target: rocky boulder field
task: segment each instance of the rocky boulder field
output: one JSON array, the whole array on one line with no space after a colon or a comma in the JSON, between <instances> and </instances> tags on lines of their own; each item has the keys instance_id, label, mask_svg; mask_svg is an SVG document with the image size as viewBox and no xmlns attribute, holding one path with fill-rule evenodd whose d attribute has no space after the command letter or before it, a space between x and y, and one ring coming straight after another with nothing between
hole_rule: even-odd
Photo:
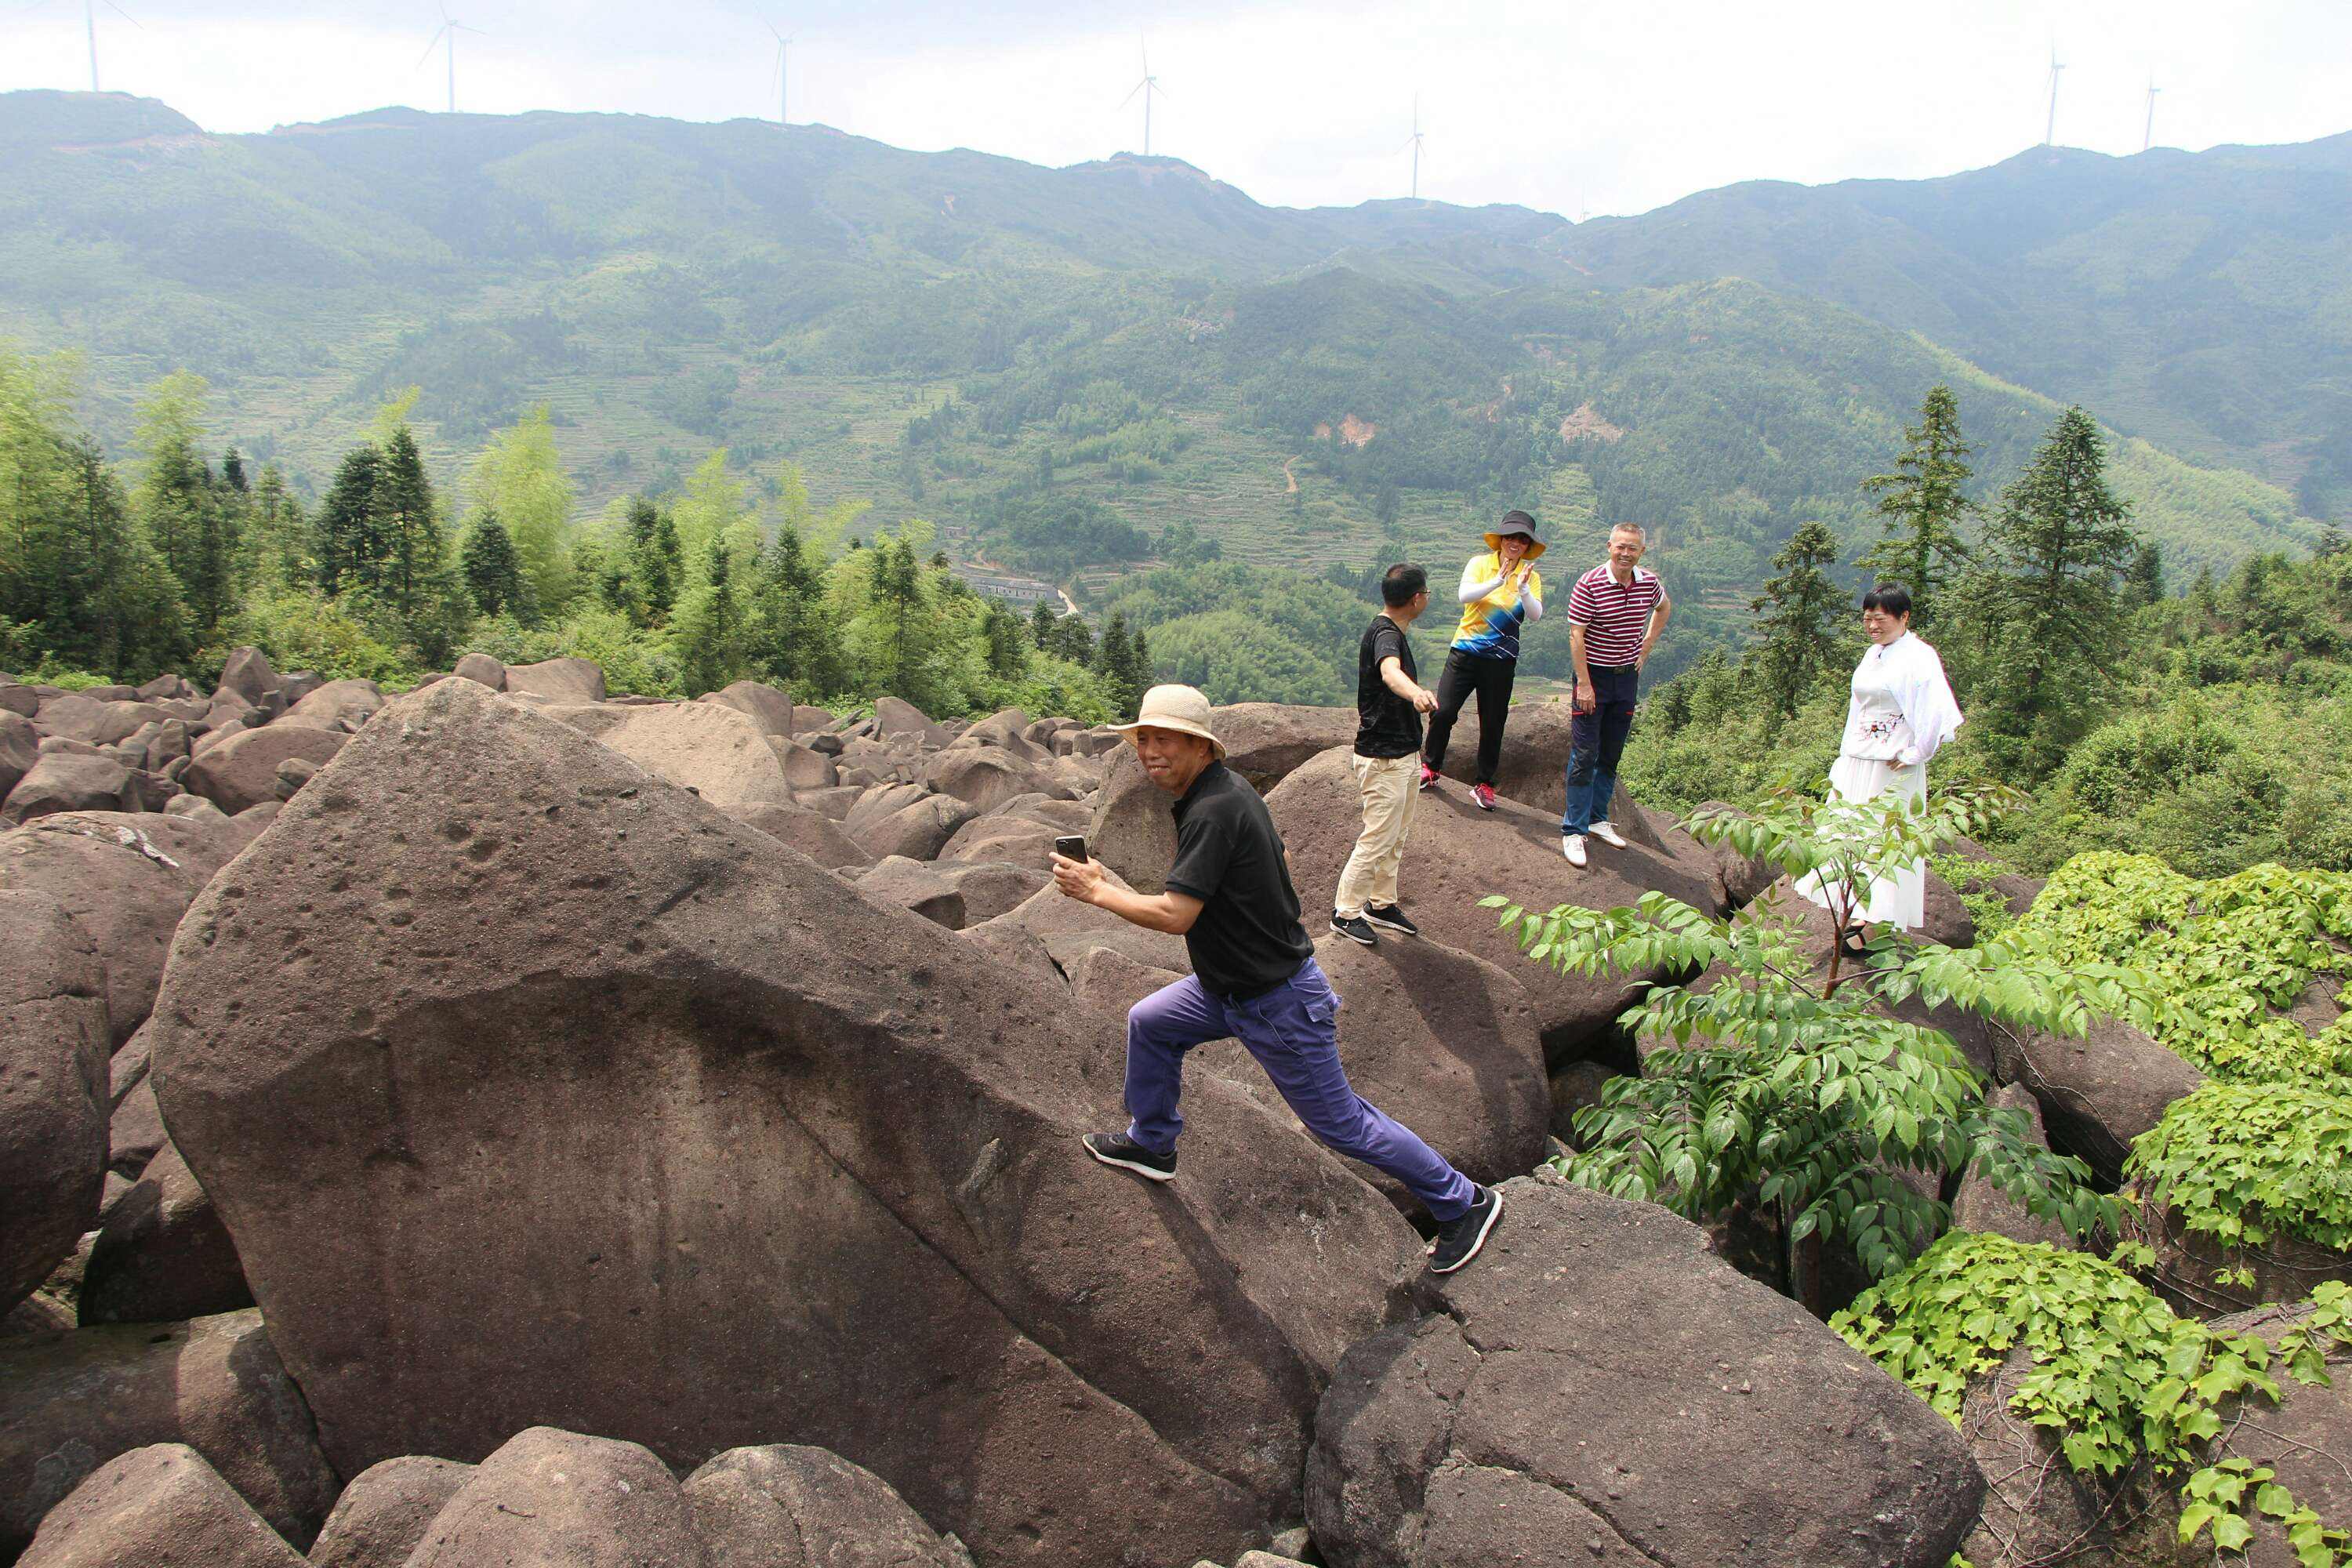
<instances>
[{"instance_id":1,"label":"rocky boulder field","mask_svg":"<svg viewBox=\"0 0 2352 1568\"><path fill-rule=\"evenodd\" d=\"M1476 899L1615 905L1654 889L1724 914L1769 884L1626 798L1614 810L1633 845L1567 867L1553 826L1567 726L1535 709L1494 814L1454 785L1423 801L1404 874L1425 938L1317 949L1344 1002L1339 1047L1359 1088L1507 1196L1507 1218L1477 1263L1439 1281L1404 1194L1311 1142L1237 1045L1196 1053L1181 1179L1150 1185L1093 1163L1078 1134L1118 1124L1125 1007L1188 970L1183 944L1062 899L1049 885L1052 839L1079 832L1129 884L1156 889L1174 840L1167 809L1112 731L1015 711L941 723L895 700L843 718L750 681L688 703L614 696L583 659L509 668L477 653L409 693L278 670L244 648L208 695L178 679L75 691L0 681L0 1562L79 1568L209 1565L980 1568L1467 1568L1488 1564L1943 1568L1986 1517L1987 1475L1955 1426L1672 1214L1532 1176L1601 1080L1643 1059L1618 1025L1628 982L1569 979L1526 963ZM1266 795L1316 933L1356 827L1348 713L1254 703L1219 711L1235 767ZM1980 1052L2059 1144L2105 1168L2197 1075L2130 1033L1984 1042ZM1977 1192L1985 1229L2019 1223Z\"/></svg>"}]
</instances>

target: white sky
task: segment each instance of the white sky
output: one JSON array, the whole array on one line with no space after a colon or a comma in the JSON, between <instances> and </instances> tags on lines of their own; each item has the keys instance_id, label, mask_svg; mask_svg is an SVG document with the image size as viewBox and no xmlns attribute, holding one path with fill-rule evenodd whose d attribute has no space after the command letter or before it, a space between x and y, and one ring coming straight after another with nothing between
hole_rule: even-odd
<instances>
[{"instance_id":1,"label":"white sky","mask_svg":"<svg viewBox=\"0 0 2352 1568\"><path fill-rule=\"evenodd\" d=\"M458 37L457 103L466 111L616 110L703 120L775 115L773 24L792 37L792 115L915 150L963 145L1053 165L1140 147L1140 102L1119 105L1139 76L1142 37L1165 93L1153 109L1152 151L1183 157L1266 203L1307 206L1406 195L1414 95L1424 129L1422 194L1460 203L1511 202L1566 214L1633 213L1734 180L1931 176L1994 163L2042 139L2053 44L2063 62L2056 140L2115 154L2138 152L2151 74L2158 146L2304 141L2352 129L2352 0L1617 0L1617 4L1235 4L1222 0L1110 4L680 0L450 0L454 16L483 31ZM161 99L214 132L247 132L397 104L444 107L443 56L418 61L442 18L434 0L120 0L136 25L96 0L101 86ZM89 85L81 0L0 0L0 89Z\"/></svg>"}]
</instances>

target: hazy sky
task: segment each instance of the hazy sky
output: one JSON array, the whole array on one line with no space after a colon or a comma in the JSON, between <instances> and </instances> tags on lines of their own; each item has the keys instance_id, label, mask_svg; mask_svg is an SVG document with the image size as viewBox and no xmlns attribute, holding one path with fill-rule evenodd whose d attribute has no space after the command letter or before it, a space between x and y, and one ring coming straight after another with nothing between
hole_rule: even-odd
<instances>
[{"instance_id":1,"label":"hazy sky","mask_svg":"<svg viewBox=\"0 0 2352 1568\"><path fill-rule=\"evenodd\" d=\"M1152 150L1185 158L1265 202L1306 206L1407 194L1413 99L1421 100L1423 195L1462 203L1514 202L1562 213L1633 213L1732 180L1929 176L1994 163L2042 139L2053 44L2064 65L2055 127L2060 142L2120 154L2139 151L2151 75L2158 146L2300 141L2352 130L2352 0L1876 0L1832 4L1645 0L1602 5L1365 1L1339 5L1169 0L1165 4L733 3L730 0L449 0L458 20L457 103L464 111L615 110L705 120L776 114L772 24L791 37L791 115L914 149L965 146L1054 165L1141 146L1140 100L1120 104L1140 75L1143 41L1165 93L1153 107ZM256 131L394 104L444 107L443 56L418 60L442 18L434 0L119 0L134 22L96 0L101 87L160 98L213 131ZM0 88L89 86L82 0L0 1Z\"/></svg>"}]
</instances>

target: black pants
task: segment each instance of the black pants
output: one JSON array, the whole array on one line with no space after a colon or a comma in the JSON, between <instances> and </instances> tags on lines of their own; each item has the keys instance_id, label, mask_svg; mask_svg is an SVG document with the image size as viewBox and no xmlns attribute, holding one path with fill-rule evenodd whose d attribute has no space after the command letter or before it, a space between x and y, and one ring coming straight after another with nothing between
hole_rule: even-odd
<instances>
[{"instance_id":1,"label":"black pants","mask_svg":"<svg viewBox=\"0 0 2352 1568\"><path fill-rule=\"evenodd\" d=\"M1465 704L1475 690L1480 727L1476 782L1492 785L1496 778L1504 731L1516 673L1516 658L1483 657L1451 648L1435 693L1439 707L1429 716L1423 759L1432 771L1442 772L1451 732Z\"/></svg>"},{"instance_id":2,"label":"black pants","mask_svg":"<svg viewBox=\"0 0 2352 1568\"><path fill-rule=\"evenodd\" d=\"M1561 826L1563 835L1583 835L1592 821L1608 819L1615 789L1616 774L1633 718L1638 696L1639 671L1636 666L1612 667L1591 665L1596 708L1592 713L1576 712L1571 720L1571 749L1564 777L1565 807Z\"/></svg>"}]
</instances>

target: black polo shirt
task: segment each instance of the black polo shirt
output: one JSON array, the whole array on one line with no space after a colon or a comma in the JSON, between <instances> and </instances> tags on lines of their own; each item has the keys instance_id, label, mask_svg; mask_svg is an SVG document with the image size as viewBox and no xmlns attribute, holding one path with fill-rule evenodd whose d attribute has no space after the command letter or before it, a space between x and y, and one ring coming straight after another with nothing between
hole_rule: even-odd
<instances>
[{"instance_id":1,"label":"black polo shirt","mask_svg":"<svg viewBox=\"0 0 2352 1568\"><path fill-rule=\"evenodd\" d=\"M1287 980L1314 952L1300 920L1300 905L1288 874L1285 849L1263 800L1252 786L1219 762L1212 762L1172 808L1179 837L1176 857L1166 879L1167 888L1200 900L1203 907L1185 938L1195 975L1204 989L1225 999L1248 999Z\"/></svg>"}]
</instances>

